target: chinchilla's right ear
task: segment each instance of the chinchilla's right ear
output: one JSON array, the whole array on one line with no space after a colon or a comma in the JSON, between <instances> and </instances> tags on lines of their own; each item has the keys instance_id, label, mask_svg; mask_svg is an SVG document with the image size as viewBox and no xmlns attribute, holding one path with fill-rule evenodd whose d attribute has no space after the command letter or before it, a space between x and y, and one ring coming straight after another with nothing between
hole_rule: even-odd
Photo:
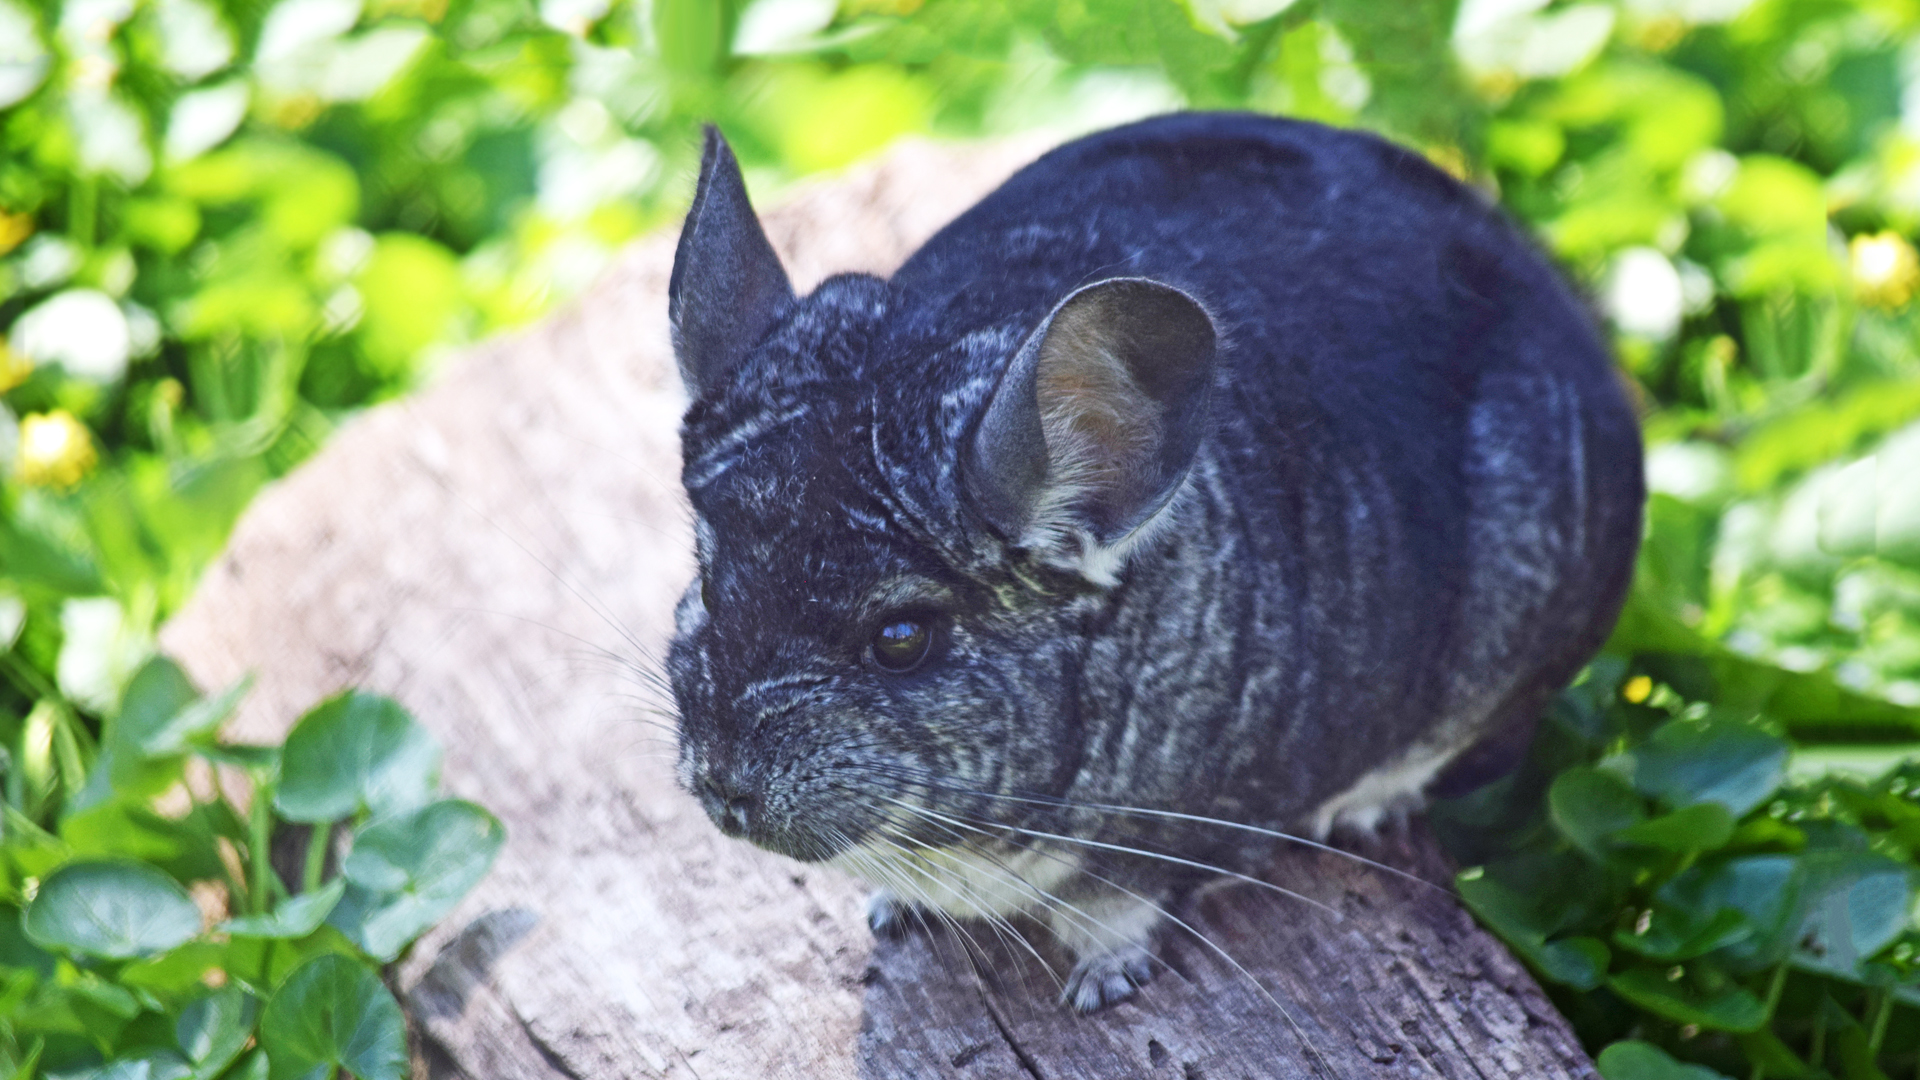
<instances>
[{"instance_id":1,"label":"chinchilla's right ear","mask_svg":"<svg viewBox=\"0 0 1920 1080\"><path fill-rule=\"evenodd\" d=\"M690 396L696 399L722 386L732 369L762 338L781 309L795 293L749 202L737 161L718 129L708 124L696 193L679 241L669 284L669 311L672 339L680 370Z\"/></svg>"},{"instance_id":2,"label":"chinchilla's right ear","mask_svg":"<svg viewBox=\"0 0 1920 1080\"><path fill-rule=\"evenodd\" d=\"M1197 300L1174 286L1142 278L1116 278L1087 285L1065 298L1030 336L1012 360L975 431L965 471L968 491L976 508L1008 540L1075 567L1096 583L1111 584L1130 550L1159 524L1193 461L1208 423L1217 341L1213 320Z\"/></svg>"}]
</instances>

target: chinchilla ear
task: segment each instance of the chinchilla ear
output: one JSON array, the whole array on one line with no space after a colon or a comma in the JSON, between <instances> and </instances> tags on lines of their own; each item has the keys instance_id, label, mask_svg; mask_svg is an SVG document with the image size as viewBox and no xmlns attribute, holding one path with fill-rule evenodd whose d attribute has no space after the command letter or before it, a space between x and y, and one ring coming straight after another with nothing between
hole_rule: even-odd
<instances>
[{"instance_id":1,"label":"chinchilla ear","mask_svg":"<svg viewBox=\"0 0 1920 1080\"><path fill-rule=\"evenodd\" d=\"M1029 548L1064 544L1080 533L1099 550L1079 553L1091 557L1103 552L1112 560L1172 498L1192 462L1207 422L1217 340L1212 319L1195 299L1179 289L1147 279L1117 278L1086 285L1063 300L1023 345L1003 377L975 433L965 480L974 503L1002 534Z\"/></svg>"},{"instance_id":2,"label":"chinchilla ear","mask_svg":"<svg viewBox=\"0 0 1920 1080\"><path fill-rule=\"evenodd\" d=\"M669 284L669 313L673 347L690 396L697 398L721 386L733 368L764 335L783 305L793 299L793 289L750 204L735 156L717 129L708 124L695 197L680 236Z\"/></svg>"}]
</instances>

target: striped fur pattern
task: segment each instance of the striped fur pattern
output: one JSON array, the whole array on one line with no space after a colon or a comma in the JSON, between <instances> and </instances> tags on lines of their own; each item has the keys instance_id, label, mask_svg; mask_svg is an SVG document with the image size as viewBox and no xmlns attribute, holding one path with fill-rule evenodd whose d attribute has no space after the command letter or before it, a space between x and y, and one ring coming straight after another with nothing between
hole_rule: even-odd
<instances>
[{"instance_id":1,"label":"striped fur pattern","mask_svg":"<svg viewBox=\"0 0 1920 1080\"><path fill-rule=\"evenodd\" d=\"M798 299L763 285L764 309L748 311L727 284L730 265L756 259L743 192L682 239L675 320L718 310L746 341L680 360L697 392L683 423L684 481L696 515L700 576L682 600L668 666L679 710L680 779L725 829L800 859L838 861L887 889L877 927L910 902L981 920L1037 914L1078 957L1067 999L1085 1009L1125 997L1142 978L1159 914L1221 869L1257 868L1270 841L1169 816L1177 813L1315 834L1404 809L1469 748L1522 727L1600 644L1619 610L1639 537L1642 490L1638 429L1588 317L1540 256L1484 201L1414 155L1368 135L1249 115L1165 116L1092 136L1043 157L941 232L890 279L843 274ZM1196 302L1219 340L1206 357L1204 407L1187 420L1155 412L1152 447L1189 430L1168 495L1122 536L1095 526L1057 468L1034 488L1022 519L994 512L975 439L1008 372L1074 290L1115 277L1162 282ZM878 627L908 615L936 629L928 659L904 675L878 669L866 649ZM721 186L732 159L711 145L701 187Z\"/></svg>"}]
</instances>

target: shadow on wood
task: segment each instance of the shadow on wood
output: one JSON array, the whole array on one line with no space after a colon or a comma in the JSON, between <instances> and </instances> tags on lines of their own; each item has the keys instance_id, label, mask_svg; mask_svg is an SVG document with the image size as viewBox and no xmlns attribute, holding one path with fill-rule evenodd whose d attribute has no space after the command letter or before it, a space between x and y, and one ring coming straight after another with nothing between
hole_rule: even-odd
<instances>
[{"instance_id":1,"label":"shadow on wood","mask_svg":"<svg viewBox=\"0 0 1920 1080\"><path fill-rule=\"evenodd\" d=\"M1057 1007L1055 978L1035 957L979 928L919 935L875 948L864 927L858 883L724 839L671 781L672 736L654 676L676 598L691 576L687 516L678 488L677 423L683 404L668 347L664 302L674 238L663 235L638 246L582 301L533 332L475 349L416 397L371 411L249 509L225 555L161 639L203 685L222 685L250 669L259 680L232 732L237 739L275 737L319 697L353 684L398 696L446 746L446 787L495 810L509 837L493 873L393 971L435 1074L495 1078L1024 1077L1587 1077L1593 1069L1529 976L1445 894L1320 851L1284 852L1273 879L1340 911L1342 918L1241 885L1208 893L1183 913L1219 950L1176 932L1162 953L1168 966L1135 1002L1083 1019ZM799 288L841 269L886 270L1039 149L1032 143L956 148L905 146L876 167L803 192L765 220ZM1443 881L1431 844L1417 833L1387 857Z\"/></svg>"}]
</instances>

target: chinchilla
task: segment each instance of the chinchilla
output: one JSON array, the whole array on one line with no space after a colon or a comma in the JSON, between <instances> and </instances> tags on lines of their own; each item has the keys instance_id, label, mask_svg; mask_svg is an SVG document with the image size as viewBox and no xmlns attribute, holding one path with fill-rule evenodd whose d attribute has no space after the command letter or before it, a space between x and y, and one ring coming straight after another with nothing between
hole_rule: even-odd
<instances>
[{"instance_id":1,"label":"chinchilla","mask_svg":"<svg viewBox=\"0 0 1920 1080\"><path fill-rule=\"evenodd\" d=\"M691 403L683 421L684 482L695 516L699 576L680 604L667 664L678 711L678 779L723 830L781 854L848 867L883 888L872 913L878 931L920 906L964 918L1038 916L1075 957L1064 1000L1084 1011L1127 997L1149 974L1155 928L1214 869L1254 871L1272 851L1255 828L1324 834L1414 806L1443 769L1522 729L1603 641L1623 601L1639 537L1643 486L1638 426L1588 316L1538 253L1483 199L1413 153L1366 134L1252 115L1180 114L1119 127L1052 150L939 232L890 278L844 273L797 297L751 208L729 147L709 129L694 202L679 242L669 290L673 343Z\"/></svg>"}]
</instances>

